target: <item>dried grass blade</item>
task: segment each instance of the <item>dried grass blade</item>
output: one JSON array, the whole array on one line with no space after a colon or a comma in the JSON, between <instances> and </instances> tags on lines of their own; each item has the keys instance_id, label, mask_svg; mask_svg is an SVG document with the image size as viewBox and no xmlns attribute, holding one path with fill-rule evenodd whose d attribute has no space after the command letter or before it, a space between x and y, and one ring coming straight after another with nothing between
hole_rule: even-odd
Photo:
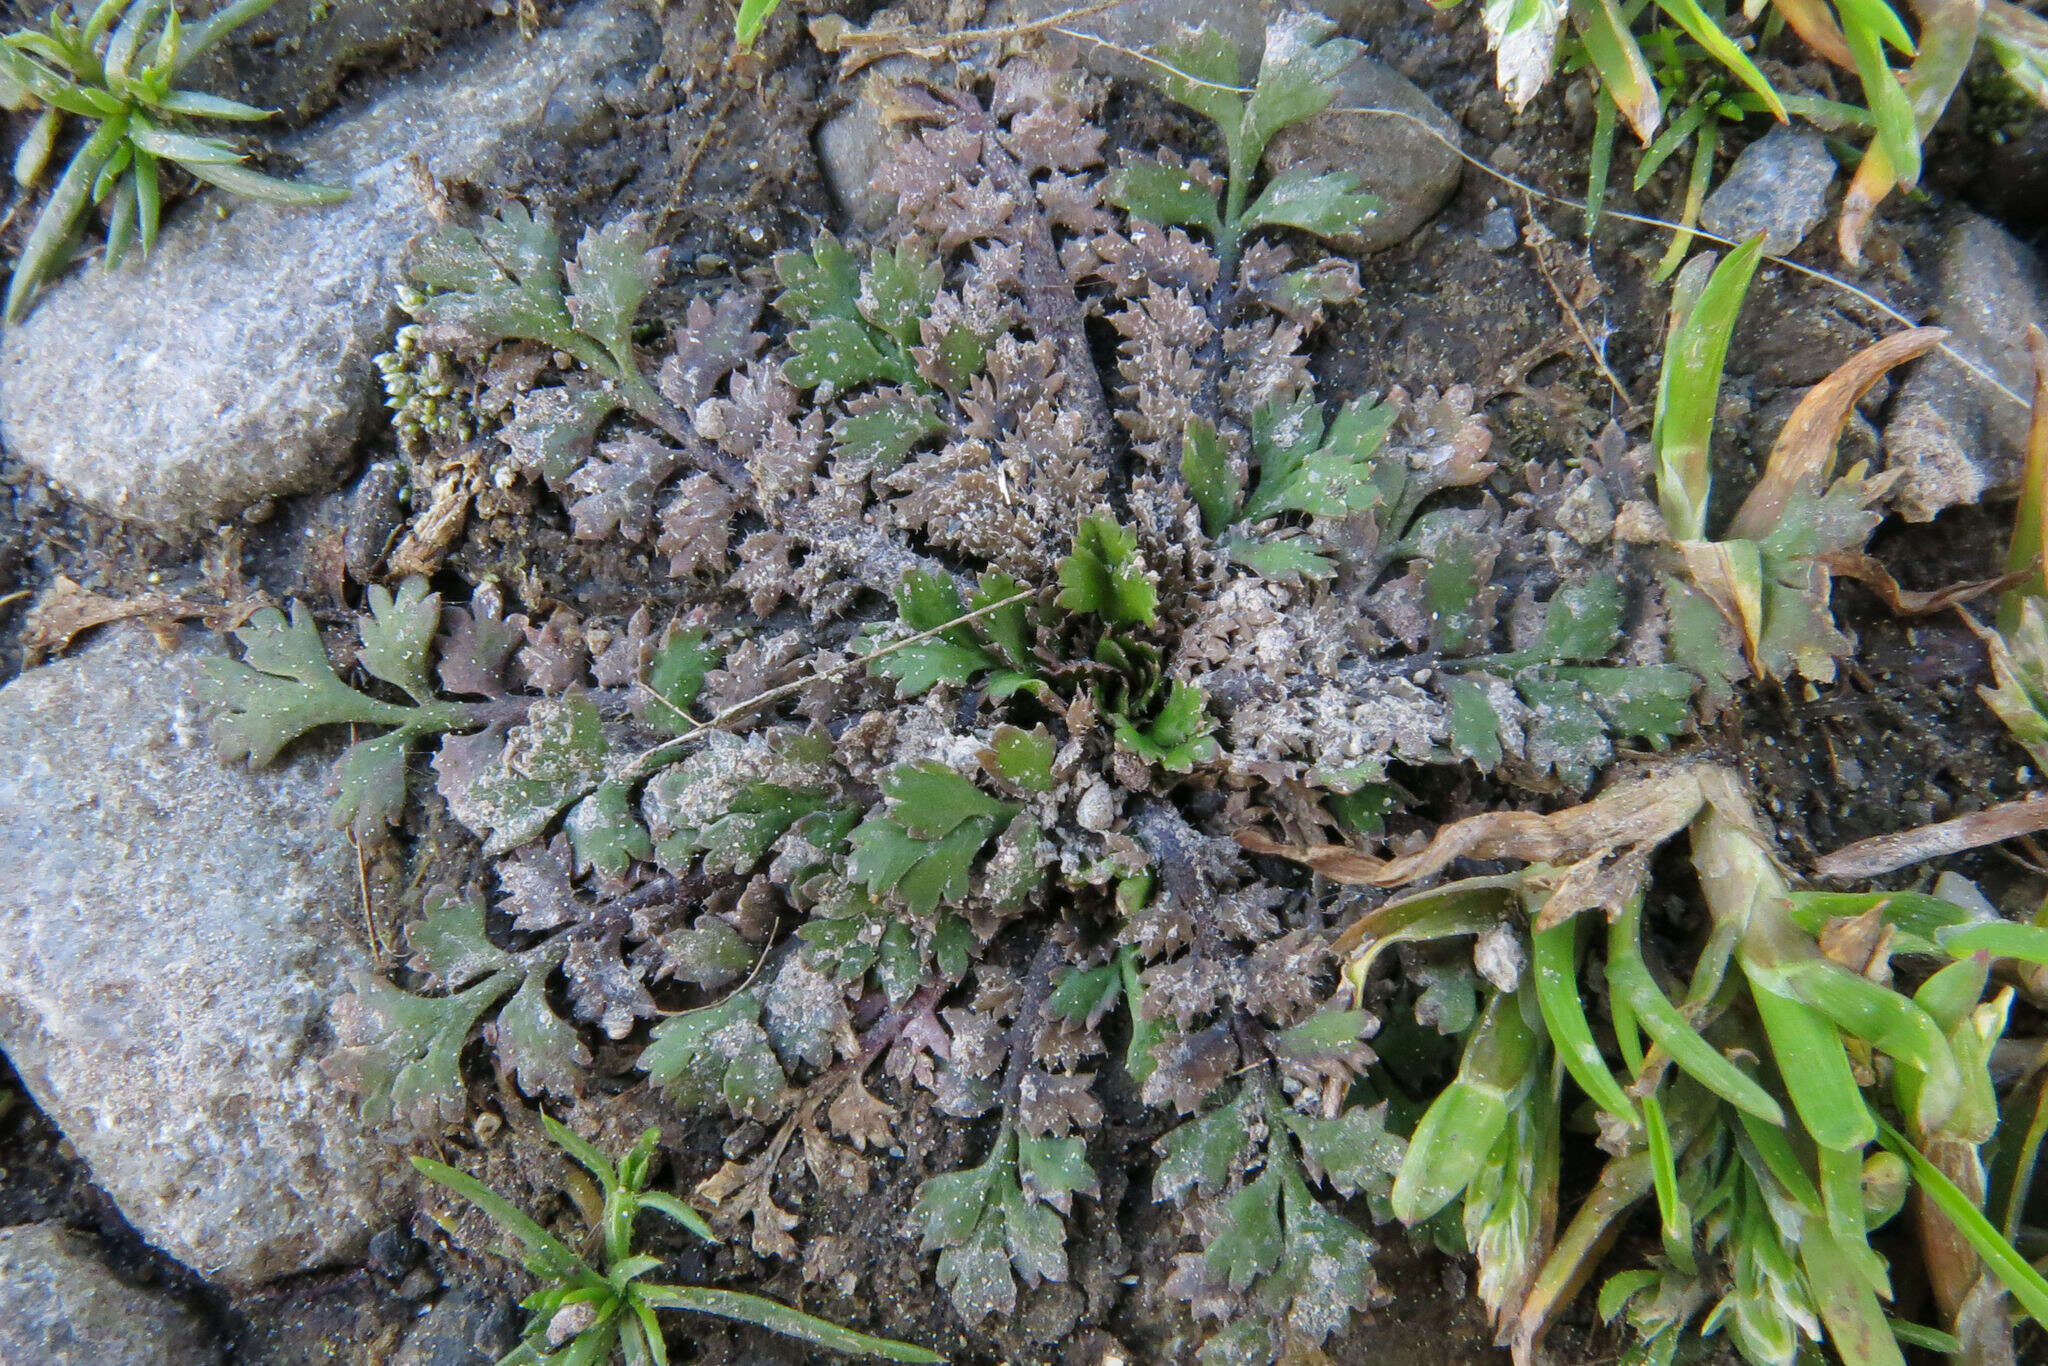
<instances>
[{"instance_id":1,"label":"dried grass blade","mask_svg":"<svg viewBox=\"0 0 2048 1366\"><path fill-rule=\"evenodd\" d=\"M1862 395L1891 369L1936 347L1949 335L1943 328L1923 327L1892 334L1865 348L1808 391L1784 426L1767 459L1763 474L1724 533L1727 539L1760 540L1776 528L1787 503L1802 488L1820 488L1831 478L1841 434Z\"/></svg>"},{"instance_id":2,"label":"dried grass blade","mask_svg":"<svg viewBox=\"0 0 2048 1366\"><path fill-rule=\"evenodd\" d=\"M1894 871L1918 862L1986 846L2048 829L2048 795L2002 804L1950 820L1858 841L1823 858L1814 866L1817 877L1859 879Z\"/></svg>"}]
</instances>

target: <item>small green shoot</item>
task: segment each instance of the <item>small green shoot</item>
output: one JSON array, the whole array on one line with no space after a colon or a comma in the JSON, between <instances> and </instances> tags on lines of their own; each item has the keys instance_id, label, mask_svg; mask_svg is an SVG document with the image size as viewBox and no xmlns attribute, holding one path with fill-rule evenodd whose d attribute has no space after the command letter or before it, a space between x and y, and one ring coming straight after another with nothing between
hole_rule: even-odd
<instances>
[{"instance_id":1,"label":"small green shoot","mask_svg":"<svg viewBox=\"0 0 2048 1366\"><path fill-rule=\"evenodd\" d=\"M635 1366L667 1366L668 1350L658 1311L681 1310L743 1322L847 1356L910 1363L942 1363L945 1358L920 1347L852 1331L762 1297L705 1287L647 1282L643 1278L662 1265L662 1258L633 1251L635 1221L644 1210L658 1213L709 1243L718 1239L701 1215L674 1196L648 1189L658 1152L658 1130L648 1129L616 1163L567 1127L543 1115L548 1136L597 1181L603 1194L602 1212L591 1232L601 1239L596 1266L577 1253L572 1241L558 1237L501 1195L464 1172L432 1159L414 1157L419 1172L478 1207L517 1245L522 1263L543 1285L521 1305L530 1313L520 1346L502 1358L497 1366L596 1366L618 1359Z\"/></svg>"},{"instance_id":2,"label":"small green shoot","mask_svg":"<svg viewBox=\"0 0 2048 1366\"><path fill-rule=\"evenodd\" d=\"M193 132L194 120L255 122L272 113L231 99L175 88L176 80L227 36L271 7L275 0L234 0L188 30L169 0L101 0L82 25L70 18L68 4L54 4L45 30L24 29L0 36L0 105L42 108L13 162L13 176L23 188L35 188L48 169L69 115L90 129L71 156L22 247L7 291L5 318L19 323L38 291L65 271L76 251L88 211L103 206L107 219L104 266L112 271L136 249L147 256L159 232L163 203L163 167L166 162L203 181L249 198L296 206L330 205L347 197L346 188L283 180L249 169L234 142Z\"/></svg>"}]
</instances>

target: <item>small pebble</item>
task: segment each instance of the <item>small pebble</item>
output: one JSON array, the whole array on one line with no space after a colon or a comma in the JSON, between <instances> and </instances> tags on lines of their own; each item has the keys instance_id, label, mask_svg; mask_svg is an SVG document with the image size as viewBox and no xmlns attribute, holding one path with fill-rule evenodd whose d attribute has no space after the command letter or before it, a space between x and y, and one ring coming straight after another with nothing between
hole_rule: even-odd
<instances>
[{"instance_id":1,"label":"small pebble","mask_svg":"<svg viewBox=\"0 0 2048 1366\"><path fill-rule=\"evenodd\" d=\"M1505 252L1513 249L1519 245L1520 239L1513 210L1503 205L1489 213L1484 220L1478 238L1479 244L1486 249L1497 252Z\"/></svg>"}]
</instances>

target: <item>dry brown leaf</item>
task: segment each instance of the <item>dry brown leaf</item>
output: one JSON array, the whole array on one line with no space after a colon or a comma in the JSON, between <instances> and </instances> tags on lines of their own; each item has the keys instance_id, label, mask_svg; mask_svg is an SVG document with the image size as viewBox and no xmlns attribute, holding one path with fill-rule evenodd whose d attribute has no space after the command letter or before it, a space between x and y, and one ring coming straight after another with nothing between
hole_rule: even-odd
<instances>
[{"instance_id":1,"label":"dry brown leaf","mask_svg":"<svg viewBox=\"0 0 2048 1366\"><path fill-rule=\"evenodd\" d=\"M1789 502L1801 488L1823 489L1831 477L1842 432L1862 395L1892 368L1926 353L1949 335L1943 328L1923 327L1892 334L1865 348L1808 391L1784 426L1767 459L1764 472L1723 535L1728 540L1761 540L1777 527Z\"/></svg>"},{"instance_id":2,"label":"dry brown leaf","mask_svg":"<svg viewBox=\"0 0 2048 1366\"><path fill-rule=\"evenodd\" d=\"M2025 578L2025 574L2007 574L1991 579L1953 585L1939 590L1921 591L1903 589L1877 558L1862 552L1837 552L1816 558L1832 575L1856 580L1872 590L1898 615L1926 615L1965 603L1985 594L2002 590Z\"/></svg>"},{"instance_id":3,"label":"dry brown leaf","mask_svg":"<svg viewBox=\"0 0 2048 1366\"><path fill-rule=\"evenodd\" d=\"M140 620L166 649L176 646L178 623L199 618L216 630L239 623L261 604L253 601L229 604L205 603L154 592L123 599L92 592L61 574L30 611L25 624L23 643L27 663L34 664L47 656L68 649L77 636L96 627L124 620Z\"/></svg>"},{"instance_id":4,"label":"dry brown leaf","mask_svg":"<svg viewBox=\"0 0 2048 1366\"><path fill-rule=\"evenodd\" d=\"M1344 845L1286 846L1253 829L1237 833L1238 844L1253 852L1288 858L1344 885L1397 886L1435 874L1459 858L1502 859L1548 863L1576 862L1594 854L1640 844L1660 844L1684 828L1704 801L1700 774L1689 770L1623 783L1590 802L1545 815L1517 810L1472 816L1441 829L1425 848L1400 858L1380 860Z\"/></svg>"},{"instance_id":5,"label":"dry brown leaf","mask_svg":"<svg viewBox=\"0 0 2048 1366\"><path fill-rule=\"evenodd\" d=\"M1893 871L1924 860L1958 853L2048 829L2048 795L2002 804L1957 818L1863 840L1829 854L1816 864L1816 876L1829 878L1861 879Z\"/></svg>"}]
</instances>

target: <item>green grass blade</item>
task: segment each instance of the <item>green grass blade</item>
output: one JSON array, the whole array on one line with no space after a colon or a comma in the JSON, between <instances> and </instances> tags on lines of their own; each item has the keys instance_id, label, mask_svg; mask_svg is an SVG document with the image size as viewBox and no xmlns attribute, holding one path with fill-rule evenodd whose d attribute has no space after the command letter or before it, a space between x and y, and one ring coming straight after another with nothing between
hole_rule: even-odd
<instances>
[{"instance_id":1,"label":"green grass blade","mask_svg":"<svg viewBox=\"0 0 2048 1366\"><path fill-rule=\"evenodd\" d=\"M1788 119L1786 107L1769 81L1755 64L1701 7L1696 0L1656 0L1657 5L1711 55L1760 98L1772 114L1781 122Z\"/></svg>"},{"instance_id":2,"label":"green grass blade","mask_svg":"<svg viewBox=\"0 0 2048 1366\"><path fill-rule=\"evenodd\" d=\"M1785 1122L1782 1108L1754 1079L1745 1074L1698 1033L1658 987L1643 958L1638 938L1640 931L1640 901L1610 926L1608 968L1610 989L1616 997L1624 999L1645 1033L1668 1053L1675 1064L1709 1090L1744 1111L1777 1125Z\"/></svg>"},{"instance_id":3,"label":"green grass blade","mask_svg":"<svg viewBox=\"0 0 2048 1366\"><path fill-rule=\"evenodd\" d=\"M529 1251L545 1259L560 1270L555 1274L577 1280L579 1284L604 1285L603 1280L564 1242L552 1234L503 1196L472 1176L432 1159L413 1157L412 1165L424 1175L474 1204Z\"/></svg>"},{"instance_id":4,"label":"green grass blade","mask_svg":"<svg viewBox=\"0 0 2048 1366\"><path fill-rule=\"evenodd\" d=\"M855 1332L765 1298L736 1292L702 1287L657 1284L639 1286L638 1295L651 1308L688 1310L748 1323L837 1352L907 1363L943 1363L945 1358L922 1347Z\"/></svg>"},{"instance_id":5,"label":"green grass blade","mask_svg":"<svg viewBox=\"0 0 2048 1366\"><path fill-rule=\"evenodd\" d=\"M1677 269L1692 245L1694 234L1710 183L1719 140L1719 123L1711 118L1703 123L1697 135L1693 160L1690 167L1685 196L1680 215L1681 229L1673 234L1665 254L1652 274L1653 282L1661 282Z\"/></svg>"},{"instance_id":6,"label":"green grass blade","mask_svg":"<svg viewBox=\"0 0 2048 1366\"><path fill-rule=\"evenodd\" d=\"M780 7L784 0L742 0L735 19L734 35L739 51L750 52L768 21Z\"/></svg>"},{"instance_id":7,"label":"green grass blade","mask_svg":"<svg viewBox=\"0 0 2048 1366\"><path fill-rule=\"evenodd\" d=\"M1761 235L1730 251L1685 307L1675 290L1672 325L1666 345L1654 415L1652 444L1655 455L1659 501L1673 535L1682 540L1703 540L1711 485L1709 457L1714 418L1729 341L1762 252Z\"/></svg>"},{"instance_id":8,"label":"green grass blade","mask_svg":"<svg viewBox=\"0 0 2048 1366\"><path fill-rule=\"evenodd\" d=\"M2048 1282L1995 1228L1967 1196L1896 1129L1879 1122L1879 1142L1907 1162L1922 1190L2035 1321L2048 1328Z\"/></svg>"},{"instance_id":9,"label":"green grass blade","mask_svg":"<svg viewBox=\"0 0 2048 1366\"><path fill-rule=\"evenodd\" d=\"M1854 1080L1845 1048L1835 1025L1804 1005L1758 984L1752 973L1753 1000L1795 1109L1816 1144L1839 1151L1860 1150L1875 1136L1875 1119Z\"/></svg>"},{"instance_id":10,"label":"green grass blade","mask_svg":"<svg viewBox=\"0 0 2048 1366\"><path fill-rule=\"evenodd\" d=\"M1654 137L1662 115L1661 98L1653 75L1623 13L1614 0L1589 0L1570 9L1588 57L1600 79L1609 106L1609 144L1611 148L1612 118L1615 113L1628 122L1640 141L1647 143Z\"/></svg>"},{"instance_id":11,"label":"green grass blade","mask_svg":"<svg viewBox=\"0 0 2048 1366\"><path fill-rule=\"evenodd\" d=\"M700 1213L673 1196L657 1192L637 1196L640 1205L658 1212L707 1242L716 1243L720 1240Z\"/></svg>"},{"instance_id":12,"label":"green grass blade","mask_svg":"<svg viewBox=\"0 0 2048 1366\"><path fill-rule=\"evenodd\" d=\"M1392 1212L1405 1223L1414 1224L1432 1217L1467 1187L1489 1157L1514 1105L1532 1079L1539 1041L1523 1019L1519 996L1497 992L1468 1040L1456 1080L1437 1097L1416 1126L1390 1196Z\"/></svg>"},{"instance_id":13,"label":"green grass blade","mask_svg":"<svg viewBox=\"0 0 2048 1366\"><path fill-rule=\"evenodd\" d=\"M165 9L167 0L138 0L127 12L113 31L103 62L103 69L111 84L118 85L129 78L129 69L147 31Z\"/></svg>"},{"instance_id":14,"label":"green grass blade","mask_svg":"<svg viewBox=\"0 0 2048 1366\"><path fill-rule=\"evenodd\" d=\"M595 1146L567 1126L543 1113L542 1120L545 1131L553 1142L597 1178L605 1195L608 1199L617 1191L619 1184L618 1173L612 1162Z\"/></svg>"},{"instance_id":15,"label":"green grass blade","mask_svg":"<svg viewBox=\"0 0 2048 1366\"><path fill-rule=\"evenodd\" d=\"M1579 992L1576 945L1578 920L1573 918L1532 935L1532 961L1536 999L1547 1030L1558 1049L1561 1061L1588 1096L1605 1111L1633 1122L1638 1119L1637 1109L1606 1063L1594 1039Z\"/></svg>"},{"instance_id":16,"label":"green grass blade","mask_svg":"<svg viewBox=\"0 0 2048 1366\"><path fill-rule=\"evenodd\" d=\"M1649 146L1639 160L1632 183L1635 190L1641 191L1667 160L1678 151L1706 120L1711 112L1706 103L1696 102L1683 109Z\"/></svg>"},{"instance_id":17,"label":"green grass blade","mask_svg":"<svg viewBox=\"0 0 2048 1366\"><path fill-rule=\"evenodd\" d=\"M1596 232L1609 184L1617 124L1617 110L1613 100L1603 92L1595 99L1595 126L1589 157L1588 183L1584 216L1584 233L1589 239Z\"/></svg>"},{"instance_id":18,"label":"green grass blade","mask_svg":"<svg viewBox=\"0 0 2048 1366\"><path fill-rule=\"evenodd\" d=\"M1644 1096L1642 1106L1654 1192L1660 1213L1661 1235L1666 1256L1686 1276L1696 1275L1698 1270L1692 1247L1692 1212L1679 1193L1676 1169L1676 1157L1661 1103L1655 1094Z\"/></svg>"},{"instance_id":19,"label":"green grass blade","mask_svg":"<svg viewBox=\"0 0 2048 1366\"><path fill-rule=\"evenodd\" d=\"M1829 1342L1845 1366L1905 1366L1896 1338L1891 1333L1876 1295L1850 1257L1825 1227L1810 1225L1798 1245L1798 1253L1806 1274L1814 1305L1827 1329Z\"/></svg>"},{"instance_id":20,"label":"green grass blade","mask_svg":"<svg viewBox=\"0 0 2048 1366\"><path fill-rule=\"evenodd\" d=\"M1917 182L1921 167L1921 156L1915 112L1898 76L1885 59L1882 21L1875 18L1880 13L1896 25L1898 17L1880 0L1843 0L1840 9L1845 37L1864 89L1865 102L1877 125L1879 139L1898 182L1909 185Z\"/></svg>"},{"instance_id":21,"label":"green grass blade","mask_svg":"<svg viewBox=\"0 0 2048 1366\"><path fill-rule=\"evenodd\" d=\"M162 205L159 170L156 158L138 148L135 159L134 180L137 198L138 224L141 252L145 257L152 251L160 228Z\"/></svg>"},{"instance_id":22,"label":"green grass blade","mask_svg":"<svg viewBox=\"0 0 2048 1366\"><path fill-rule=\"evenodd\" d=\"M1966 958L1978 952L1987 952L1995 958L2006 958L2041 966L2048 966L2048 927L2008 922L1987 922L1963 926L1940 933L1936 938L1943 949L1957 958Z\"/></svg>"},{"instance_id":23,"label":"green grass blade","mask_svg":"<svg viewBox=\"0 0 2048 1366\"><path fill-rule=\"evenodd\" d=\"M1865 1041L1923 1076L1917 1090L1916 1120L1924 1132L1938 1128L1961 1097L1962 1080L1944 1030L1926 1010L1912 1000L1821 958L1790 965L1782 970L1782 983L1792 996L1822 1014L1839 1029Z\"/></svg>"},{"instance_id":24,"label":"green grass blade","mask_svg":"<svg viewBox=\"0 0 2048 1366\"><path fill-rule=\"evenodd\" d=\"M253 171L242 165L197 164L189 162L179 162L197 178L246 197L287 206L304 207L329 205L341 202L350 195L347 188L305 182L287 181Z\"/></svg>"},{"instance_id":25,"label":"green grass blade","mask_svg":"<svg viewBox=\"0 0 2048 1366\"><path fill-rule=\"evenodd\" d=\"M103 269L112 271L121 265L134 241L137 222L137 202L135 185L132 177L123 176L113 193L103 259Z\"/></svg>"},{"instance_id":26,"label":"green grass blade","mask_svg":"<svg viewBox=\"0 0 2048 1366\"><path fill-rule=\"evenodd\" d=\"M121 128L115 123L103 124L74 155L36 221L17 258L7 294L5 316L8 323L19 322L32 295L43 284L56 276L68 262L69 250L88 204L93 181L120 141Z\"/></svg>"}]
</instances>

